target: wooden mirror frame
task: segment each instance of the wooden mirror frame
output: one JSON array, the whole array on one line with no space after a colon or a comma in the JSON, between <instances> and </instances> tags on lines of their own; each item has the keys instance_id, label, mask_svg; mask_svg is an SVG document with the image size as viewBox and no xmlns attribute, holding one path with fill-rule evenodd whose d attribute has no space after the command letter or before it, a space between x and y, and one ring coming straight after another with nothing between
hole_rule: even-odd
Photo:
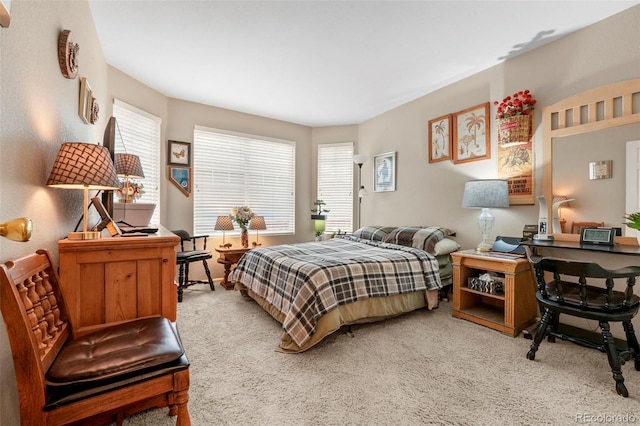
<instances>
[{"instance_id":1,"label":"wooden mirror frame","mask_svg":"<svg viewBox=\"0 0 640 426\"><path fill-rule=\"evenodd\" d=\"M589 90L542 108L543 148L542 156L543 160L543 181L542 188L543 194L547 200L553 200L552 143L554 138L581 134L624 125L640 123L640 111L633 112L633 96L640 93L640 79L634 79L611 84ZM553 218L552 203L548 202L548 217ZM617 237L615 241L628 239L633 240L636 245L635 238L625 237ZM621 111L615 111L616 102L621 102ZM602 111L599 117L598 111L599 105ZM586 119L582 118L586 115Z\"/></svg>"}]
</instances>

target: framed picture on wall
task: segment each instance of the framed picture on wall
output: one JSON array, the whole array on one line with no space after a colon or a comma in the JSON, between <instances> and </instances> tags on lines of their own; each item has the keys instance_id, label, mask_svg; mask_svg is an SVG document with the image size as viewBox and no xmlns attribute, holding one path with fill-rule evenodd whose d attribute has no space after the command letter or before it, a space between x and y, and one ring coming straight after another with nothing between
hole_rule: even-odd
<instances>
[{"instance_id":1,"label":"framed picture on wall","mask_svg":"<svg viewBox=\"0 0 640 426\"><path fill-rule=\"evenodd\" d=\"M452 125L452 114L447 114L447 115L433 119L428 122L428 147L429 163L432 163L451 159Z\"/></svg>"},{"instance_id":2,"label":"framed picture on wall","mask_svg":"<svg viewBox=\"0 0 640 426\"><path fill-rule=\"evenodd\" d=\"M168 166L168 176L170 181L183 192L184 195L188 197L190 195L192 183L191 172L191 167Z\"/></svg>"},{"instance_id":3,"label":"framed picture on wall","mask_svg":"<svg viewBox=\"0 0 640 426\"><path fill-rule=\"evenodd\" d=\"M190 152L190 148L191 144L187 142L183 142L168 140L168 165L175 165L191 167L190 160L191 157Z\"/></svg>"},{"instance_id":4,"label":"framed picture on wall","mask_svg":"<svg viewBox=\"0 0 640 426\"><path fill-rule=\"evenodd\" d=\"M396 152L394 151L374 156L374 192L395 191L396 161Z\"/></svg>"},{"instance_id":5,"label":"framed picture on wall","mask_svg":"<svg viewBox=\"0 0 640 426\"><path fill-rule=\"evenodd\" d=\"M90 124L91 115L92 111L92 103L93 97L91 88L86 78L82 76L80 83L80 92L78 109L78 113L85 124Z\"/></svg>"},{"instance_id":6,"label":"framed picture on wall","mask_svg":"<svg viewBox=\"0 0 640 426\"><path fill-rule=\"evenodd\" d=\"M489 105L488 102L455 113L453 116L453 160L454 164L483 160L491 158L490 151Z\"/></svg>"}]
</instances>

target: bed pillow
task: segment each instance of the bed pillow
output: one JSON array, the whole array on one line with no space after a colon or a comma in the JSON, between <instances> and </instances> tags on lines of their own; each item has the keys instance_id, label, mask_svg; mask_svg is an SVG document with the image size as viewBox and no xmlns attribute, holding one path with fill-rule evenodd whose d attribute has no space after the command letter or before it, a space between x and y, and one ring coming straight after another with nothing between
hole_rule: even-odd
<instances>
[{"instance_id":1,"label":"bed pillow","mask_svg":"<svg viewBox=\"0 0 640 426\"><path fill-rule=\"evenodd\" d=\"M443 238L443 239L437 242L434 247L434 252L433 254L437 256L442 255L448 254L458 250L460 246L457 242L451 239L447 238Z\"/></svg>"},{"instance_id":2,"label":"bed pillow","mask_svg":"<svg viewBox=\"0 0 640 426\"><path fill-rule=\"evenodd\" d=\"M455 234L452 231L446 228L436 227L424 227L408 226L406 227L400 227L396 228L387 235L385 242L421 249L429 253L434 253L435 245L447 236Z\"/></svg>"},{"instance_id":3,"label":"bed pillow","mask_svg":"<svg viewBox=\"0 0 640 426\"><path fill-rule=\"evenodd\" d=\"M364 226L353 232L353 236L364 239L369 240L375 241L379 241L383 242L386 238L389 233L395 229L394 227L372 226Z\"/></svg>"}]
</instances>

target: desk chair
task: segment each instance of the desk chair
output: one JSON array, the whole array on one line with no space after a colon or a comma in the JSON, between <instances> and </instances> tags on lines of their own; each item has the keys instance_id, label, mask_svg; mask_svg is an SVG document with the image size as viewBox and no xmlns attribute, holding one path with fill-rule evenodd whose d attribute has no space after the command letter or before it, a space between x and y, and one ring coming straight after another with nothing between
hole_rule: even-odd
<instances>
[{"instance_id":1,"label":"desk chair","mask_svg":"<svg viewBox=\"0 0 640 426\"><path fill-rule=\"evenodd\" d=\"M548 257L533 256L529 247L525 246L528 257L534 268L538 288L536 296L543 315L526 358L533 361L540 344L546 336L550 342L557 337L584 346L597 349L607 354L618 394L627 398L628 394L620 366L633 357L635 369L640 371L640 348L631 321L638 311L640 304L640 298L633 293L635 281L640 274L640 266L631 266L615 270L607 270L595 263L574 261ZM602 334L602 342L593 342L588 340L559 333L558 328L560 314L598 321ZM626 347L622 350L618 350L610 330L609 322L622 322L626 337ZM626 279L626 291L614 291L614 279ZM597 279L605 279L605 286L586 284ZM553 274L553 279L547 282L545 278L545 272Z\"/></svg>"},{"instance_id":2,"label":"desk chair","mask_svg":"<svg viewBox=\"0 0 640 426\"><path fill-rule=\"evenodd\" d=\"M163 317L147 317L98 326L91 332L74 337L74 324L70 323L57 272L47 251L38 249L37 253L0 265L0 305L13 357L19 400L21 425L63 425L72 424L95 425L115 422L120 426L124 417L152 407L170 407L168 415L177 416L176 425L190 426L188 408L189 364L174 323Z\"/></svg>"},{"instance_id":3,"label":"desk chair","mask_svg":"<svg viewBox=\"0 0 640 426\"><path fill-rule=\"evenodd\" d=\"M180 250L176 255L176 262L179 268L178 295L178 302L182 302L183 296L183 290L189 286L196 284L208 283L212 291L215 291L214 283L212 279L207 260L212 258L211 252L206 249L208 235L191 236L186 230L173 230L172 232L180 237ZM189 263L202 261L207 278L207 281L201 280L193 280L189 279ZM197 250L197 240L203 239L203 250Z\"/></svg>"}]
</instances>

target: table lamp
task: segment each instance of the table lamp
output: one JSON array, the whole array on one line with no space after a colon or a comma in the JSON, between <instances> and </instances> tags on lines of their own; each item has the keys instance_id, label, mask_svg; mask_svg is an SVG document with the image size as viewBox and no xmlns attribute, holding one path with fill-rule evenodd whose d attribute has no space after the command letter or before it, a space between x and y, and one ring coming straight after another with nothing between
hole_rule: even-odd
<instances>
[{"instance_id":1,"label":"table lamp","mask_svg":"<svg viewBox=\"0 0 640 426\"><path fill-rule=\"evenodd\" d=\"M566 223L566 219L562 218L561 213L563 203L565 208L570 206L570 202L576 199L570 199L566 196L560 195L554 195L552 201L552 210L553 214L552 221L552 233L564 233L564 228Z\"/></svg>"},{"instance_id":2,"label":"table lamp","mask_svg":"<svg viewBox=\"0 0 640 426\"><path fill-rule=\"evenodd\" d=\"M132 154L120 153L116 153L114 159L115 168L117 176L125 179L125 188L123 192L124 197L119 202L132 203L134 194L130 193L129 178L137 179L141 179L145 177L141 164L139 156Z\"/></svg>"},{"instance_id":3,"label":"table lamp","mask_svg":"<svg viewBox=\"0 0 640 426\"><path fill-rule=\"evenodd\" d=\"M223 244L219 247L226 247L225 238L225 231L230 231L234 230L233 223L231 217L227 215L228 216L218 216L216 222L214 230L223 232Z\"/></svg>"},{"instance_id":4,"label":"table lamp","mask_svg":"<svg viewBox=\"0 0 640 426\"><path fill-rule=\"evenodd\" d=\"M84 189L83 210L83 232L72 232L68 234L68 239L93 239L100 238L100 232L89 232L87 228L89 199L88 190L100 190L117 189L119 185L115 169L108 150L103 146L88 143L74 142L62 143L47 182L48 186L67 189Z\"/></svg>"},{"instance_id":5,"label":"table lamp","mask_svg":"<svg viewBox=\"0 0 640 426\"><path fill-rule=\"evenodd\" d=\"M491 179L485 180L471 180L466 182L463 196L462 207L467 208L482 208L481 214L478 217L478 227L483 237L482 241L475 250L479 251L490 251L493 245L490 239L490 237L494 227L495 219L490 213L489 208L504 208L509 207L508 185L506 180Z\"/></svg>"},{"instance_id":6,"label":"table lamp","mask_svg":"<svg viewBox=\"0 0 640 426\"><path fill-rule=\"evenodd\" d=\"M251 220L249 224L249 230L256 230L256 242L253 243L254 246L258 246L261 245L258 241L258 234L259 230L267 230L265 220L263 216L254 216Z\"/></svg>"}]
</instances>

